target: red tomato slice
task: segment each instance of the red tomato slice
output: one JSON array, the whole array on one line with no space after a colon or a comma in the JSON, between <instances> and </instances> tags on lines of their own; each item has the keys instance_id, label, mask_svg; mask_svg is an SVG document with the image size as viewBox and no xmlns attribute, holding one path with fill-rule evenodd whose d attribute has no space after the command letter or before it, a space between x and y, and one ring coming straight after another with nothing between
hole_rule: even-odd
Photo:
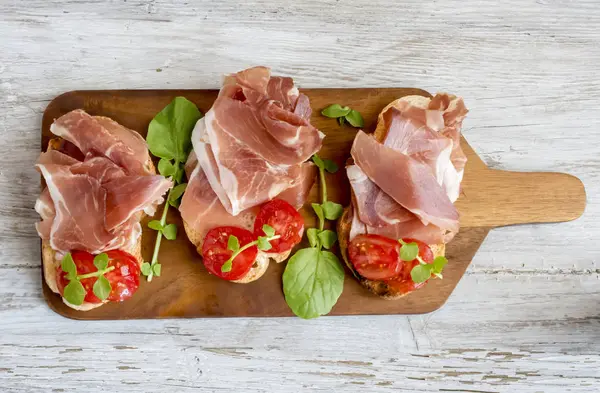
<instances>
[{"instance_id":1,"label":"red tomato slice","mask_svg":"<svg viewBox=\"0 0 600 393\"><path fill-rule=\"evenodd\" d=\"M263 225L267 224L275 229L275 234L281 236L281 238L270 241L272 248L266 252L273 253L281 253L289 250L301 241L304 228L304 220L297 210L287 202L280 199L275 199L262 205L254 224L254 237L265 236L263 229Z\"/></svg>"},{"instance_id":2,"label":"red tomato slice","mask_svg":"<svg viewBox=\"0 0 600 393\"><path fill-rule=\"evenodd\" d=\"M207 234L204 240L202 250L203 262L209 272L225 280L238 280L245 276L251 268L256 258L258 250L256 246L249 247L237 256L233 261L231 271L227 272L222 272L220 267L234 254L227 247L229 236L233 235L237 237L240 247L246 245L254 240L253 234L249 231L238 227L225 226L211 229Z\"/></svg>"},{"instance_id":3,"label":"red tomato slice","mask_svg":"<svg viewBox=\"0 0 600 393\"><path fill-rule=\"evenodd\" d=\"M412 280L410 273L413 267L420 263L417 259L409 262L403 261L399 258L401 244L397 241L383 236L370 234L363 234L355 237L350 243L348 250L350 260L357 271L362 276L371 280L386 280L391 285L399 289L403 292L409 292L423 285L425 283L415 284ZM406 243L416 242L419 247L419 255L424 262L429 263L433 261L433 253L428 245L420 241L413 239L406 238L402 240Z\"/></svg>"},{"instance_id":4,"label":"red tomato slice","mask_svg":"<svg viewBox=\"0 0 600 393\"><path fill-rule=\"evenodd\" d=\"M396 241L379 235L367 234L363 234L355 237L350 243L348 247L348 252L350 260L357 271L362 276L371 280L382 280L392 278L400 273L402 262L399 257L400 244Z\"/></svg>"},{"instance_id":5,"label":"red tomato slice","mask_svg":"<svg viewBox=\"0 0 600 393\"><path fill-rule=\"evenodd\" d=\"M137 290L139 286L140 266L137 260L132 255L120 250L112 250L106 252L109 258L108 268L114 265L115 269L105 274L105 276L111 284L111 291L108 300L114 302L126 300L132 296Z\"/></svg>"},{"instance_id":6,"label":"red tomato slice","mask_svg":"<svg viewBox=\"0 0 600 393\"><path fill-rule=\"evenodd\" d=\"M127 299L135 293L139 286L139 281L140 267L135 257L121 250L114 250L106 252L109 258L108 267L116 267L111 271L104 274L111 285L111 291L107 299L110 301L122 301ZM94 255L84 251L72 251L71 255L77 268L77 274L81 275L99 271L93 263ZM91 303L101 303L101 301L93 292L93 286L98 277L92 277L79 280L86 291L84 301ZM57 285L61 296L64 292L64 288L69 282L67 275L59 266L58 269Z\"/></svg>"},{"instance_id":7,"label":"red tomato slice","mask_svg":"<svg viewBox=\"0 0 600 393\"><path fill-rule=\"evenodd\" d=\"M400 272L396 277L386 280L387 284L392 287L397 291L401 293L409 293L425 285L426 282L420 283L415 283L411 277L411 270L420 263L416 258L414 261L408 262L402 261L403 267ZM425 243L415 239L407 238L401 239L406 243L416 242L419 248L419 255L424 262L428 263L432 263L434 259L434 255L430 247Z\"/></svg>"}]
</instances>

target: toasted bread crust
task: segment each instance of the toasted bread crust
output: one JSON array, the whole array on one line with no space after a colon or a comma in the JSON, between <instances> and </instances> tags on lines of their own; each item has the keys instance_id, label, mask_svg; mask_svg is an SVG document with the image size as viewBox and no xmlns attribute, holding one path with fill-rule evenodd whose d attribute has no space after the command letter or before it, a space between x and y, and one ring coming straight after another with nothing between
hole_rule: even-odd
<instances>
[{"instance_id":1,"label":"toasted bread crust","mask_svg":"<svg viewBox=\"0 0 600 393\"><path fill-rule=\"evenodd\" d=\"M57 257L57 252L53 250L48 240L42 240L42 258L43 270L45 281L49 288L55 293L59 294L56 278L57 278L57 271L62 260ZM141 234L137 242L129 248L123 249L123 251L127 252L136 258L140 266L143 262L143 258L141 254L142 236ZM108 302L106 301L99 303L91 303L85 302L79 306L71 304L63 298L63 302L68 306L79 311L87 311L98 307ZM48 144L48 150L53 150L60 149L61 145L61 138L52 138ZM150 159L145 165L152 175L157 173L154 165ZM144 214L142 218L146 215Z\"/></svg>"},{"instance_id":2,"label":"toasted bread crust","mask_svg":"<svg viewBox=\"0 0 600 393\"><path fill-rule=\"evenodd\" d=\"M398 299L410 293L403 293L390 286L384 281L369 280L361 276L354 268L348 257L348 246L350 242L349 236L354 212L352 203L345 208L343 214L337 222L337 232L340 249L343 259L347 266L361 284L374 294L388 300L393 300ZM373 134L376 140L383 142L387 134L387 130L383 120L383 115L390 107L397 106L399 99L387 105L381 112L378 117L377 127ZM430 245L435 258L436 257L445 255L445 244L439 244ZM408 97L403 97L402 100L408 100L415 103L428 98L420 96L410 96ZM349 158L349 164L353 160Z\"/></svg>"}]
</instances>

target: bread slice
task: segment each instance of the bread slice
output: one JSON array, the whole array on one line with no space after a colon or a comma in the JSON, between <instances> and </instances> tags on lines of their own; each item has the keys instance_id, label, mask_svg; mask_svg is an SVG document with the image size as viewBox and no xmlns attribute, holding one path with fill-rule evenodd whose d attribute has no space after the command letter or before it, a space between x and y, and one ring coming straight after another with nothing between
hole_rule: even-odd
<instances>
[{"instance_id":1,"label":"bread slice","mask_svg":"<svg viewBox=\"0 0 600 393\"><path fill-rule=\"evenodd\" d=\"M347 250L350 242L349 236L354 212L352 203L344 211L337 224L337 230L339 245L344 262L361 284L374 294L388 300L392 300L400 298L408 294L400 292L383 281L370 280L363 277L355 270L349 259ZM426 106L429 101L428 97L416 96L407 96L392 102L385 107L379 115L376 129L373 134L376 140L382 143L387 135L387 129L383 119L383 114L391 107L400 107L400 100L407 101L417 106ZM444 243L430 245L435 258L436 257L445 255L445 244ZM352 162L351 157L348 161ZM354 201L354 194L352 198Z\"/></svg>"},{"instance_id":2,"label":"bread slice","mask_svg":"<svg viewBox=\"0 0 600 393\"><path fill-rule=\"evenodd\" d=\"M271 259L278 263L279 263L287 259L291 252L291 250L283 253L267 253L260 251L258 252L257 257L249 272L243 277L237 280L233 280L231 282L243 284L249 283L258 279L267 271ZM203 239L201 234L193 228L188 225L185 221L183 221L184 229L189 240L196 248L198 254L202 255L202 247Z\"/></svg>"},{"instance_id":3,"label":"bread slice","mask_svg":"<svg viewBox=\"0 0 600 393\"><path fill-rule=\"evenodd\" d=\"M61 259L58 258L56 251L52 249L48 240L42 240L42 260L44 276L47 285L53 292L59 294L57 283L57 272L61 264ZM140 266L143 262L143 258L141 252L142 236L141 234L136 243L127 248L121 250L127 252L136 258ZM79 306L71 304L63 298L63 302L68 306L79 311L87 311L99 307L108 302L96 303L91 303L85 302ZM63 142L61 138L54 138L49 141L48 150L59 150ZM145 165L151 174L156 174L156 169L150 158ZM144 214L142 218L146 215Z\"/></svg>"}]
</instances>

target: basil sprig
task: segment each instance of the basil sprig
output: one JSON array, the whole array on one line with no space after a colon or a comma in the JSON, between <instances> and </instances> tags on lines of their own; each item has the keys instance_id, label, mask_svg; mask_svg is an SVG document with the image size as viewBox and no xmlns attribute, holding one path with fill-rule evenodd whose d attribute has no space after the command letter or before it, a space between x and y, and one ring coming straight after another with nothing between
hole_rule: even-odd
<instances>
[{"instance_id":1,"label":"basil sprig","mask_svg":"<svg viewBox=\"0 0 600 393\"><path fill-rule=\"evenodd\" d=\"M259 250L264 251L269 251L272 247L270 241L280 238L280 235L275 235L275 231L273 227L266 224L261 227L266 236L258 236L257 240L246 244L244 246L240 247L239 239L233 235L229 235L227 249L233 252L232 256L222 265L221 272L230 272L232 269L234 259L247 249L256 245Z\"/></svg>"},{"instance_id":2,"label":"basil sprig","mask_svg":"<svg viewBox=\"0 0 600 393\"><path fill-rule=\"evenodd\" d=\"M101 300L105 300L109 295L112 289L109 280L103 275L115 269L113 266L108 267L109 259L105 252L94 257L93 262L98 271L80 275L77 274L77 267L70 253L66 253L61 262L61 268L63 272L67 273L66 277L69 282L64 289L63 296L70 304L78 306L82 304L87 293L81 282L82 279L97 277L92 289L94 294Z\"/></svg>"},{"instance_id":3,"label":"basil sprig","mask_svg":"<svg viewBox=\"0 0 600 393\"><path fill-rule=\"evenodd\" d=\"M149 126L146 140L150 151L154 156L159 157L158 170L160 174L173 180L175 186L170 189L167 198L160 220L153 220L148 223L148 227L158 232L151 262L144 262L141 267L141 272L151 281L153 276L161 276L161 265L158 261L158 255L163 235L168 240L174 240L177 235L177 226L173 223L167 224L166 220L169 206L178 207L187 184L183 181L185 172L184 165L192 148L191 135L195 124L203 115L193 103L183 97L177 97L153 118Z\"/></svg>"},{"instance_id":4,"label":"basil sprig","mask_svg":"<svg viewBox=\"0 0 600 393\"><path fill-rule=\"evenodd\" d=\"M321 114L326 117L333 118L337 119L341 127L346 121L352 126L355 127L364 127L364 121L361 115L358 111L354 110L347 106L342 106L339 104L333 104L322 110Z\"/></svg>"},{"instance_id":5,"label":"basil sprig","mask_svg":"<svg viewBox=\"0 0 600 393\"><path fill-rule=\"evenodd\" d=\"M305 319L314 318L329 313L343 291L344 271L337 256L328 250L337 242L337 234L333 231L325 228L325 220L336 220L343 214L343 207L339 204L327 200L327 192L325 172L333 173L337 171L338 167L333 161L321 158L315 154L312 159L319 169L319 175L321 183L322 200L321 204L313 203L312 207L319 220L319 228L309 228L306 233L311 247L298 250L289 260L283 274L283 288L286 302L295 315Z\"/></svg>"}]
</instances>

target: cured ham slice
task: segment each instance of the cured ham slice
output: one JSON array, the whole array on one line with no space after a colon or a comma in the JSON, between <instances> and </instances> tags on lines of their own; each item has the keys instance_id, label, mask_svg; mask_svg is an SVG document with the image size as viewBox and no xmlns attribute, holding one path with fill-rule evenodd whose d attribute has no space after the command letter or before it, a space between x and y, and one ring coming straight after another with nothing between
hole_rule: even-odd
<instances>
[{"instance_id":1,"label":"cured ham slice","mask_svg":"<svg viewBox=\"0 0 600 393\"><path fill-rule=\"evenodd\" d=\"M146 165L149 159L147 145L141 136L134 131L125 128L109 119L100 117L93 117L82 110L74 110L56 119L50 128L51 132L63 138L77 146L84 155L103 156L108 158L131 174L145 175L150 173Z\"/></svg>"},{"instance_id":2,"label":"cured ham slice","mask_svg":"<svg viewBox=\"0 0 600 393\"><path fill-rule=\"evenodd\" d=\"M202 239L210 229L221 226L235 226L250 230L253 229L254 220L261 206L256 206L247 209L235 216L231 215L223 206L200 165L197 165L188 180L188 185L184 194L179 208L182 218L195 233L194 237ZM302 207L314 182L317 170L315 165L311 163L304 163L295 180L297 183L277 197L286 201L297 209Z\"/></svg>"},{"instance_id":3,"label":"cured ham slice","mask_svg":"<svg viewBox=\"0 0 600 393\"><path fill-rule=\"evenodd\" d=\"M101 185L107 191L105 227L111 232L124 223L136 214L143 211L150 215L154 215L157 206L164 201L162 197L172 186L172 182L159 175L153 176L124 176L113 179Z\"/></svg>"},{"instance_id":4,"label":"cured ham slice","mask_svg":"<svg viewBox=\"0 0 600 393\"><path fill-rule=\"evenodd\" d=\"M402 222L408 221L414 218L413 214L394 200L380 189L375 183L371 181L358 165L352 165L347 168L347 175L354 193L356 202L355 206L361 221L366 225L373 227L381 227Z\"/></svg>"},{"instance_id":5,"label":"cured ham slice","mask_svg":"<svg viewBox=\"0 0 600 393\"><path fill-rule=\"evenodd\" d=\"M188 185L184 194L179 208L182 218L185 222L195 233L194 237L198 239L203 239L208 231L213 228L221 226L235 226L250 230L252 230L254 219L258 211L258 207L248 209L235 216L228 213L221 203L211 186L201 166L197 165L188 181Z\"/></svg>"},{"instance_id":6,"label":"cured ham slice","mask_svg":"<svg viewBox=\"0 0 600 393\"><path fill-rule=\"evenodd\" d=\"M301 165L299 169L295 171L294 178L292 182L293 185L277 196L277 198L284 200L292 205L298 210L304 205L313 186L319 169L311 162L306 162Z\"/></svg>"},{"instance_id":7,"label":"cured ham slice","mask_svg":"<svg viewBox=\"0 0 600 393\"><path fill-rule=\"evenodd\" d=\"M204 118L199 120L192 135L194 152L208 182L228 214L235 215L270 200L281 194L286 198L293 198L307 193L295 188L302 184L307 185L313 183L304 181L303 177L314 175L314 171L303 170L302 164L320 149L324 135L308 122L311 112L308 98L297 91L291 78L271 77L267 67L255 67L227 77L216 101ZM297 205L301 200L294 200ZM285 193L289 189L296 189Z\"/></svg>"},{"instance_id":8,"label":"cured ham slice","mask_svg":"<svg viewBox=\"0 0 600 393\"><path fill-rule=\"evenodd\" d=\"M104 222L106 192L99 181L90 176L84 175L73 175L70 171L68 166L62 166L54 164L38 164L37 166L44 177L51 197L54 203L55 213L49 239L51 247L56 251L67 252L71 250L83 250L92 253L99 253L114 237L105 229Z\"/></svg>"},{"instance_id":9,"label":"cured ham slice","mask_svg":"<svg viewBox=\"0 0 600 393\"><path fill-rule=\"evenodd\" d=\"M355 139L351 152L354 161L375 184L402 206L417 216L426 225L431 223L443 229L458 231L458 212L452 203L437 182L429 166L419 161L379 143L375 139L360 130Z\"/></svg>"},{"instance_id":10,"label":"cured ham slice","mask_svg":"<svg viewBox=\"0 0 600 393\"><path fill-rule=\"evenodd\" d=\"M36 166L43 176L47 185L36 202L35 208L42 218L36 227L41 238L49 241L51 248L60 253L76 250L98 253L113 249L128 247L136 243L141 235L140 218L144 212L153 214L158 204L162 203L165 192L172 186L172 182L162 176L146 175L146 163L137 161L149 156L147 152L140 148L145 146L145 141L136 133L107 118L93 118L80 109L64 115L50 129L57 130L71 142L55 142L49 151L41 154ZM75 147L85 149L85 155ZM92 136L90 130L101 134ZM115 144L105 149L109 142Z\"/></svg>"},{"instance_id":11,"label":"cured ham slice","mask_svg":"<svg viewBox=\"0 0 600 393\"><path fill-rule=\"evenodd\" d=\"M185 165L188 184L179 208L189 237L201 253L202 244L207 233L215 227L232 226L253 231L254 222L262 204L277 198L285 200L297 209L303 206L316 178L317 168L312 162L305 162L320 149L324 135L310 124L311 109L309 99L298 91L291 78L271 77L269 68L256 67L225 77L223 86L212 108L197 123L192 134L193 151ZM289 255L289 251L281 253L260 253L257 259L258 266L266 267L269 258L281 261Z\"/></svg>"},{"instance_id":12,"label":"cured ham slice","mask_svg":"<svg viewBox=\"0 0 600 393\"><path fill-rule=\"evenodd\" d=\"M362 233L378 234L392 238L411 237L430 243L448 242L458 230L458 213L452 204L458 197L466 159L460 147L460 128L467 111L462 99L446 94L439 94L432 98L412 96L398 100L380 115L378 127L386 130L382 144L360 131L356 138L352 150L354 165L347 166L347 173L352 187L354 210L350 238Z\"/></svg>"}]
</instances>

